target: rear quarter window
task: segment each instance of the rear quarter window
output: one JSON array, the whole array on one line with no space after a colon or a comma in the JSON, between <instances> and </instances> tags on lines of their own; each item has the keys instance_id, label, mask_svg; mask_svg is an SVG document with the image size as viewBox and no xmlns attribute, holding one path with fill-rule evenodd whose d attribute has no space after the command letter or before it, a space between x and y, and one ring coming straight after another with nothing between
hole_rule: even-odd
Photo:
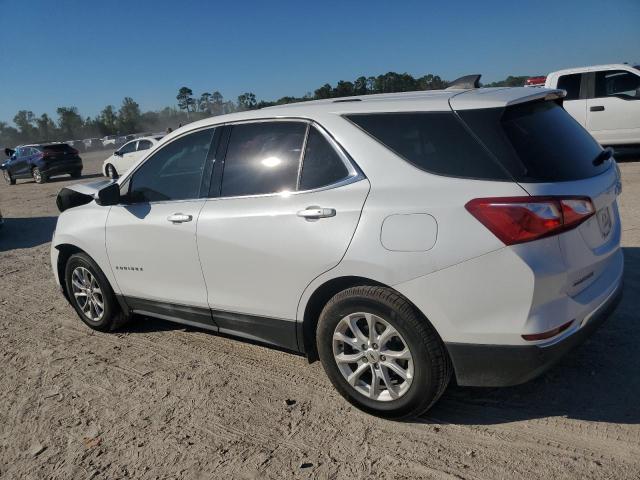
<instances>
[{"instance_id":1,"label":"rear quarter window","mask_svg":"<svg viewBox=\"0 0 640 480\"><path fill-rule=\"evenodd\" d=\"M510 180L508 173L469 132L453 112L412 112L408 113L355 114L345 116L351 121L367 133L401 157L419 169L439 175L490 180Z\"/></svg>"},{"instance_id":2,"label":"rear quarter window","mask_svg":"<svg viewBox=\"0 0 640 480\"><path fill-rule=\"evenodd\" d=\"M547 182L572 181L592 177L601 173L609 168L609 162L597 165L592 164L602 149L586 130L558 104L552 101L535 101L504 108L497 108L459 111L460 116L487 147L500 161L517 182Z\"/></svg>"}]
</instances>

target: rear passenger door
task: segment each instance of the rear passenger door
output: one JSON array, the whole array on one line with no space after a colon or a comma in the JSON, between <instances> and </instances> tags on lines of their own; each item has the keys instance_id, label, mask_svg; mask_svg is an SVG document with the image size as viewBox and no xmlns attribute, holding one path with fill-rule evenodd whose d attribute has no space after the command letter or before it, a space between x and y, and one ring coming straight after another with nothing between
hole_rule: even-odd
<instances>
[{"instance_id":1,"label":"rear passenger door","mask_svg":"<svg viewBox=\"0 0 640 480\"><path fill-rule=\"evenodd\" d=\"M220 330L290 348L296 348L295 322L298 303L305 288L314 278L337 265L345 253L356 228L369 187L368 183L329 135L317 126L304 121L280 120L237 124L226 127L223 146L226 151L224 162L217 163L211 193L200 214L197 231L198 247L213 316Z\"/></svg>"},{"instance_id":2,"label":"rear passenger door","mask_svg":"<svg viewBox=\"0 0 640 480\"><path fill-rule=\"evenodd\" d=\"M580 73L563 75L558 78L557 88L565 90L567 94L564 99L563 106L568 113L580 123L583 127L587 128L587 115L586 76Z\"/></svg>"}]
</instances>

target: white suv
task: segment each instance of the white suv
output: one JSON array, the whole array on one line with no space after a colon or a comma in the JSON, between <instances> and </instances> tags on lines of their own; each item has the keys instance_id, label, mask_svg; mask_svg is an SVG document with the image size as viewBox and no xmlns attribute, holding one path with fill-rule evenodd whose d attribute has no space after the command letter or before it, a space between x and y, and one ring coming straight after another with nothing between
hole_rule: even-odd
<instances>
[{"instance_id":1,"label":"white suv","mask_svg":"<svg viewBox=\"0 0 640 480\"><path fill-rule=\"evenodd\" d=\"M62 189L57 201L61 210L51 252L54 275L82 320L93 329L112 330L137 313L231 334L305 354L311 360L319 358L336 389L355 405L376 414L399 417L418 414L433 405L454 375L459 385L503 386L524 382L540 374L607 317L620 297L623 268L617 199L620 189L619 172L609 150L604 150L561 107L562 90L507 88L391 94L295 104L211 118L194 123L171 134L117 182L104 181Z\"/></svg>"}]
</instances>

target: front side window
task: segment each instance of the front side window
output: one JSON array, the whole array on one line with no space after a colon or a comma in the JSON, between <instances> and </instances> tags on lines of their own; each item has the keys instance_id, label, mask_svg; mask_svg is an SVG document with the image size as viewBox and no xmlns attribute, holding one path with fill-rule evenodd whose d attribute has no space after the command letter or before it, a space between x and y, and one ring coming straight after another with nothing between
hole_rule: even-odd
<instances>
[{"instance_id":1,"label":"front side window","mask_svg":"<svg viewBox=\"0 0 640 480\"><path fill-rule=\"evenodd\" d=\"M136 149L136 143L138 143L134 141L124 145L119 149L119 153L123 155L126 154L134 152Z\"/></svg>"},{"instance_id":2,"label":"front side window","mask_svg":"<svg viewBox=\"0 0 640 480\"><path fill-rule=\"evenodd\" d=\"M324 136L314 127L310 127L305 150L299 186L299 190L309 190L330 185L344 179L349 176L349 172L343 161L336 151Z\"/></svg>"},{"instance_id":3,"label":"front side window","mask_svg":"<svg viewBox=\"0 0 640 480\"><path fill-rule=\"evenodd\" d=\"M640 99L640 76L624 70L596 71L595 80L595 98L601 98L615 96L630 99Z\"/></svg>"},{"instance_id":4,"label":"front side window","mask_svg":"<svg viewBox=\"0 0 640 480\"><path fill-rule=\"evenodd\" d=\"M129 200L133 203L190 199L198 198L200 194L200 187L204 170L215 129L208 129L199 131L183 136L168 144L150 156L132 176L130 180L129 191Z\"/></svg>"},{"instance_id":5,"label":"front side window","mask_svg":"<svg viewBox=\"0 0 640 480\"><path fill-rule=\"evenodd\" d=\"M290 121L273 121L234 125L231 131L223 171L221 191L221 197L267 194L295 190L298 176L302 147L307 127L306 123Z\"/></svg>"},{"instance_id":6,"label":"front side window","mask_svg":"<svg viewBox=\"0 0 640 480\"><path fill-rule=\"evenodd\" d=\"M580 95L580 87L582 78L582 74L571 74L560 76L558 80L557 88L565 90L567 93L565 100L575 100L579 99Z\"/></svg>"}]
</instances>

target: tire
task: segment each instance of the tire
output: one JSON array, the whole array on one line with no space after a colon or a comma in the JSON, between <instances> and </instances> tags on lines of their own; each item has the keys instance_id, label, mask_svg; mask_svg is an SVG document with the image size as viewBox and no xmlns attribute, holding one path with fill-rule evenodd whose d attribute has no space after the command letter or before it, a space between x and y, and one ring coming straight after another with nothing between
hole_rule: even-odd
<instances>
[{"instance_id":1,"label":"tire","mask_svg":"<svg viewBox=\"0 0 640 480\"><path fill-rule=\"evenodd\" d=\"M116 299L110 284L102 271L90 257L84 253L76 253L69 258L65 267L65 284L70 302L83 322L95 330L106 332L113 331L125 324L128 318L122 311ZM87 292L86 287L93 289ZM100 300L103 304L100 309ZM91 298L86 297L91 294Z\"/></svg>"},{"instance_id":2,"label":"tire","mask_svg":"<svg viewBox=\"0 0 640 480\"><path fill-rule=\"evenodd\" d=\"M373 286L361 286L347 289L335 295L324 308L319 319L316 339L319 356L326 373L338 392L348 401L362 410L384 417L397 418L413 417L426 411L435 403L445 390L451 378L452 366L444 345L437 333L425 318L401 295L389 288ZM348 326L352 321L360 331L360 337ZM373 323L375 335L369 338L369 327ZM353 386L346 378L350 375L355 379ZM338 364L338 357L344 360ZM344 340L336 339L341 335Z\"/></svg>"},{"instance_id":3,"label":"tire","mask_svg":"<svg viewBox=\"0 0 640 480\"><path fill-rule=\"evenodd\" d=\"M71 178L76 179L81 178L82 174L82 170L76 170L70 173Z\"/></svg>"},{"instance_id":4,"label":"tire","mask_svg":"<svg viewBox=\"0 0 640 480\"><path fill-rule=\"evenodd\" d=\"M48 177L46 174L42 173L38 167L34 167L32 170L32 175L36 183L41 184L46 183L48 179Z\"/></svg>"},{"instance_id":5,"label":"tire","mask_svg":"<svg viewBox=\"0 0 640 480\"><path fill-rule=\"evenodd\" d=\"M16 184L16 180L15 178L11 176L10 172L7 170L3 170L3 177L8 185L14 185Z\"/></svg>"},{"instance_id":6,"label":"tire","mask_svg":"<svg viewBox=\"0 0 640 480\"><path fill-rule=\"evenodd\" d=\"M108 164L106 168L106 176L112 179L118 179L119 176L115 168L112 164Z\"/></svg>"}]
</instances>

